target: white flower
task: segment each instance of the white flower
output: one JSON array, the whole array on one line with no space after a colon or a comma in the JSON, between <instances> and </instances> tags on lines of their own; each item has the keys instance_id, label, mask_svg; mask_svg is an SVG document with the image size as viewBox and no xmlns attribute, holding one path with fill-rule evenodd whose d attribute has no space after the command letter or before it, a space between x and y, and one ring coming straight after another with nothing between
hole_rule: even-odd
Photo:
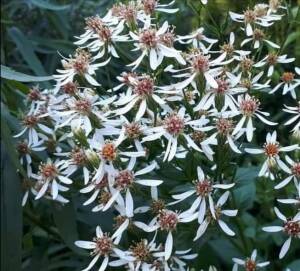
<instances>
[{"instance_id":1,"label":"white flower","mask_svg":"<svg viewBox=\"0 0 300 271\"><path fill-rule=\"evenodd\" d=\"M178 141L178 137L182 135L185 139L189 146L198 151L202 153L202 151L188 134L184 132L184 129L189 126L190 126L196 129L197 126L200 127L208 123L208 120L204 116L197 120L192 120L188 117L185 117L185 108L183 107L176 113L174 112L166 116L163 122L163 125L148 129L144 132L149 133L149 135L143 138L142 142L151 141L159 139L163 136L168 140L168 142L164 157L164 161L166 160L171 161L174 157L177 151Z\"/></svg>"},{"instance_id":2,"label":"white flower","mask_svg":"<svg viewBox=\"0 0 300 271\"><path fill-rule=\"evenodd\" d=\"M177 36L178 41L183 44L193 44L191 45L195 48L199 48L204 52L208 52L212 46L214 44L218 42L218 40L209 38L207 37L203 34L204 30L204 28L202 27L196 30L192 33L188 35L181 36ZM208 47L203 43L208 43Z\"/></svg>"},{"instance_id":3,"label":"white flower","mask_svg":"<svg viewBox=\"0 0 300 271\"><path fill-rule=\"evenodd\" d=\"M220 227L226 234L230 236L234 236L235 234L221 218L223 214L224 215L227 216L232 217L237 215L238 210L222 210L222 206L225 204L228 199L229 195L229 191L226 191L219 199L217 202L216 206L214 206L215 210L214 209L215 217L211 212L208 216L207 214L206 217L202 223L200 225L197 230L196 237L195 235L194 241L195 241L201 237L205 232L209 225L212 221L216 221Z\"/></svg>"},{"instance_id":4,"label":"white flower","mask_svg":"<svg viewBox=\"0 0 300 271\"><path fill-rule=\"evenodd\" d=\"M296 74L299 75L300 75L300 68L295 68L295 73L291 72L284 72L281 77L282 82L281 82L276 86L269 92L270 94L274 93L283 86L283 90L282 94L285 95L288 93L290 93L293 98L296 99L297 97L295 89L300 85L300 80L299 78L295 78Z\"/></svg>"},{"instance_id":5,"label":"white flower","mask_svg":"<svg viewBox=\"0 0 300 271\"><path fill-rule=\"evenodd\" d=\"M221 95L224 104L222 110L223 112L229 108L234 111L237 110L236 99L235 101L234 95L248 90L244 87L238 87L237 85L240 81L241 77L241 73L240 75L236 77L233 75L228 73L228 79L223 78L217 79L216 80L218 87L216 88L210 88L201 99L199 103L194 109L194 111L203 110L207 110L211 108L211 107L216 108L216 100L221 98L220 97Z\"/></svg>"},{"instance_id":6,"label":"white flower","mask_svg":"<svg viewBox=\"0 0 300 271\"><path fill-rule=\"evenodd\" d=\"M31 174L31 177L38 180L38 187L34 190L38 191L35 198L36 200L40 198L45 195L46 192L49 192L54 200L58 197L59 190L65 191L64 189L59 183L67 184L68 185L73 183L73 182L69 177L65 175L66 166L63 160L57 160L53 163L50 159L45 163L40 165L38 174ZM49 186L52 187L50 191L48 190Z\"/></svg>"},{"instance_id":7,"label":"white flower","mask_svg":"<svg viewBox=\"0 0 300 271\"><path fill-rule=\"evenodd\" d=\"M130 32L130 35L135 42L135 47L134 51L141 51L141 55L139 56L137 60L127 66L133 66L133 70L137 68L140 64L145 56L149 55L150 64L151 70L156 70L158 66L162 63L164 57L168 57L175 58L179 63L184 65L186 63L182 56L181 57L181 52L176 50L173 46L174 37L173 33L169 30L169 26L167 21L157 30L154 28L146 28L137 33Z\"/></svg>"},{"instance_id":8,"label":"white flower","mask_svg":"<svg viewBox=\"0 0 300 271\"><path fill-rule=\"evenodd\" d=\"M233 258L234 265L232 271L237 271L239 265L244 267L246 271L255 270L258 268L262 268L270 264L270 262L269 261L258 263L256 261L257 254L257 250L255 249L254 249L251 255L251 257L244 260L236 258Z\"/></svg>"},{"instance_id":9,"label":"white flower","mask_svg":"<svg viewBox=\"0 0 300 271\"><path fill-rule=\"evenodd\" d=\"M298 130L300 127L300 101L298 101L298 106L289 106L283 105L286 107L282 110L293 115L296 115L294 116L284 123L284 125L289 125L296 122L295 126L294 126L293 130Z\"/></svg>"},{"instance_id":10,"label":"white flower","mask_svg":"<svg viewBox=\"0 0 300 271\"><path fill-rule=\"evenodd\" d=\"M267 75L268 77L272 76L273 72L274 72L274 68L276 64L281 64L290 63L296 60L294 59L296 58L287 58L287 57L286 53L285 55L278 56L276 53L272 52L270 53L257 63L254 66L258 68L263 66L266 65L268 66L268 70Z\"/></svg>"},{"instance_id":11,"label":"white flower","mask_svg":"<svg viewBox=\"0 0 300 271\"><path fill-rule=\"evenodd\" d=\"M207 204L209 207L210 212L214 219L216 219L215 206L212 195L218 189L228 189L232 188L235 184L227 184L215 183L208 177L204 175L204 173L200 167L197 167L197 171L198 179L194 183L194 188L186 191L186 192L172 196L176 201L171 204L174 204L180 202L196 194L196 198L191 205L191 206L186 212L194 213L197 209L198 218L198 222L200 225L203 221L207 211Z\"/></svg>"},{"instance_id":12,"label":"white flower","mask_svg":"<svg viewBox=\"0 0 300 271\"><path fill-rule=\"evenodd\" d=\"M246 44L252 41L254 49L257 49L261 47L261 42L263 42L272 47L277 49L281 47L280 46L265 38L265 33L260 29L255 29L254 28L253 33L251 38L247 38L242 41L241 45L242 47Z\"/></svg>"},{"instance_id":13,"label":"white flower","mask_svg":"<svg viewBox=\"0 0 300 271\"><path fill-rule=\"evenodd\" d=\"M248 142L252 141L253 137L253 133L255 129L253 125L253 119L256 117L264 123L268 125L277 125L277 123L272 122L266 119L264 116L269 116L270 114L266 112L261 111L259 107L260 107L260 103L259 100L253 97L248 94L245 94L245 96L239 96L238 99L239 109L237 114L241 114L243 116L237 124L233 132L233 135L238 134L242 129L246 121L246 128L245 130Z\"/></svg>"},{"instance_id":14,"label":"white flower","mask_svg":"<svg viewBox=\"0 0 300 271\"><path fill-rule=\"evenodd\" d=\"M91 75L95 75L95 71L100 67L104 66L110 61L110 57L102 63L92 64L95 60L90 53L82 49L77 49L76 53L75 53L74 57L70 56L69 58L64 58L62 61L62 65L64 69L57 69L58 75L54 75L54 79L55 78L59 87L64 85L70 82L73 82L75 75L83 76L87 81L90 84L94 86L101 86Z\"/></svg>"},{"instance_id":15,"label":"white flower","mask_svg":"<svg viewBox=\"0 0 300 271\"><path fill-rule=\"evenodd\" d=\"M149 76L142 76L136 79L131 78L132 88L132 93L128 92L125 96L121 96L114 104L117 106L124 106L117 109L113 112L118 115L122 115L128 112L139 102L138 110L135 117L135 121L139 121L145 113L150 103L154 101L156 103L161 106L167 102L160 97L156 94L168 93L173 95L174 91L161 90L157 88L154 84L154 80Z\"/></svg>"},{"instance_id":16,"label":"white flower","mask_svg":"<svg viewBox=\"0 0 300 271\"><path fill-rule=\"evenodd\" d=\"M277 166L289 174L290 170L287 166L281 159L279 155L280 153L285 152L289 152L298 149L298 144L290 145L292 146L281 147L277 141L277 133L275 130L272 134L268 133L266 137L266 142L263 147L263 149L255 149L245 148L245 152L252 154L264 154L266 158L265 162L263 164L258 176L266 176L272 178L270 179L274 179L274 175L271 171L272 167Z\"/></svg>"},{"instance_id":17,"label":"white flower","mask_svg":"<svg viewBox=\"0 0 300 271\"><path fill-rule=\"evenodd\" d=\"M86 19L86 32L78 37L77 38L78 40L74 44L81 46L89 42L84 48L88 48L91 52L97 52L94 59L100 58L105 55L106 51L113 56L119 58L118 54L115 48L116 43L120 42L124 42L128 41L128 36L120 34L124 28L124 23L122 20L118 25L114 26L109 23L105 23L99 16L93 16L95 17L90 17Z\"/></svg>"},{"instance_id":18,"label":"white flower","mask_svg":"<svg viewBox=\"0 0 300 271\"><path fill-rule=\"evenodd\" d=\"M17 146L17 150L19 154L20 158L20 163L23 165L25 161L27 165L30 165L32 162L32 157L31 159L32 152L40 152L46 149L46 147L42 145L46 142L43 140L41 140L35 143L34 142L28 143L27 140L22 141L18 142Z\"/></svg>"},{"instance_id":19,"label":"white flower","mask_svg":"<svg viewBox=\"0 0 300 271\"><path fill-rule=\"evenodd\" d=\"M275 186L275 189L279 189L287 185L290 181L294 180L296 187L300 180L300 162L296 162L291 159L287 154L285 157L285 158L290 167L288 171L286 171L289 175L289 176L285 178L285 179Z\"/></svg>"},{"instance_id":20,"label":"white flower","mask_svg":"<svg viewBox=\"0 0 300 271\"><path fill-rule=\"evenodd\" d=\"M116 247L118 244L118 231L117 231L110 237L108 233L103 233L100 227L101 226L97 226L96 231L96 237L93 238L93 241L76 241L75 244L77 246L84 249L91 250L92 252L90 253L93 258L88 267L82 270L83 271L87 271L92 269L100 257L104 257L103 258L100 268L97 270L102 271L106 270L106 269L109 263L110 257L114 257L121 256L121 258L124 254L123 251L122 251Z\"/></svg>"},{"instance_id":21,"label":"white flower","mask_svg":"<svg viewBox=\"0 0 300 271\"><path fill-rule=\"evenodd\" d=\"M238 14L230 11L229 14L232 20L237 22L244 23L245 25L245 33L249 36L253 35L253 26L256 25L264 27L268 27L272 25L275 21L281 20L282 15L268 14L266 9L265 11L263 6L256 6L256 9L252 10L251 9L247 9L243 14Z\"/></svg>"},{"instance_id":22,"label":"white flower","mask_svg":"<svg viewBox=\"0 0 300 271\"><path fill-rule=\"evenodd\" d=\"M299 212L291 219L287 219L275 206L274 210L278 218L284 222L282 226L273 226L263 227L263 230L267 232L282 232L288 235L289 236L282 246L279 256L279 259L281 259L285 256L289 249L291 242L292 238L300 238L300 212Z\"/></svg>"}]
</instances>

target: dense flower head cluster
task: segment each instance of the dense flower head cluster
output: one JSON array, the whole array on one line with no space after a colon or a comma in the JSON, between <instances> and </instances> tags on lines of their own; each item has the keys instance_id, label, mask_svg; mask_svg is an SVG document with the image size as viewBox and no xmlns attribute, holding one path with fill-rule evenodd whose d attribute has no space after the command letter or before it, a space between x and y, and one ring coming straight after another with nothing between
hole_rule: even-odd
<instances>
[{"instance_id":1,"label":"dense flower head cluster","mask_svg":"<svg viewBox=\"0 0 300 271\"><path fill-rule=\"evenodd\" d=\"M188 261L196 258L197 254L191 252L192 245L184 250L177 250L176 236L186 225L190 225L189 230L193 229L191 242L202 238L211 229L220 230L231 238L236 234L235 220L240 208L231 203L235 184L235 176L223 176L221 160L229 154L233 157L253 157L262 163L257 177L273 179L275 189L282 189L289 184L300 192L300 164L295 155L300 148L298 144L300 136L300 68L285 70L285 64L292 63L296 59L281 54L280 46L269 40L268 28L284 17L287 9L277 1L271 0L269 4L258 4L245 10L242 14L229 12L232 23L241 26L238 33L230 32L224 44L210 37L202 27L186 35L177 35L174 28L166 20L160 24L154 18L156 13L175 13L179 9L157 0L139 0L115 4L103 17L96 16L87 18L85 32L76 38L75 44L79 46L75 53L62 59L60 68L54 76L56 83L52 89L32 88L27 97L29 108L21 123L24 129L15 136L21 163L27 171L27 177L23 202L24 206L32 193L35 200L47 199L67 204L69 200L68 191L75 183L86 205L94 212L110 212L115 216L113 232L102 233L102 224L96 228L96 237L90 241L77 241L75 245L91 251L92 260L85 270L91 270L95 265L102 271L110 267L136 271L189 270ZM280 226L267 226L262 229L269 232L282 232L287 238L278 256L282 258L287 254L292 239L300 239L300 215L298 207L292 218L286 218L275 206L275 213L282 222ZM178 172L183 173L182 162L191 153L201 157L196 167L192 168L189 183L178 189L168 189L173 177L166 172L159 174L165 164L172 165ZM125 71L114 79L110 89L104 89L97 77L98 72L106 69L115 58ZM281 98L289 94L289 104L282 104L282 113L285 118L282 123L269 112L270 108L265 106L268 96ZM270 262L256 262L257 251L253 250L251 257L244 260L233 258L235 271L242 265L244 270L251 271L267 266ZM279 126L289 128L295 143L285 146L280 143ZM255 135L262 123L266 128L265 143L256 148ZM133 240L127 248L123 242L129 231L140 231L140 240ZM118 49L125 44L131 48L130 61L123 62L122 51ZM299 197L291 199L279 199L278 203L299 204ZM38 153L47 153L47 160L39 160ZM272 77L273 72L284 71L280 76ZM201 1L204 8L207 1Z\"/></svg>"}]
</instances>

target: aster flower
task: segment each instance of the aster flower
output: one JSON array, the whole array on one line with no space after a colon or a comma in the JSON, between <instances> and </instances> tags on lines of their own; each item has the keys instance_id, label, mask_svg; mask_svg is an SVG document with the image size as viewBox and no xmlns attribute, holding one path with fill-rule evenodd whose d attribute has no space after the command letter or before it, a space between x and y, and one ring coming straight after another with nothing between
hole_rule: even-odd
<instances>
[{"instance_id":1,"label":"aster flower","mask_svg":"<svg viewBox=\"0 0 300 271\"><path fill-rule=\"evenodd\" d=\"M191 45L195 48L199 48L204 52L208 52L213 45L214 44L218 42L218 40L209 38L203 34L204 30L204 28L202 27L200 28L199 28L192 33L191 34L182 36L178 35L177 37L178 41L182 44L193 44ZM205 45L204 42L208 44L208 46Z\"/></svg>"},{"instance_id":2,"label":"aster flower","mask_svg":"<svg viewBox=\"0 0 300 271\"><path fill-rule=\"evenodd\" d=\"M197 231L194 241L198 240L205 232L210 224L216 222L217 222L220 227L226 234L230 236L234 236L235 234L222 219L221 219L223 215L227 216L232 217L237 215L238 210L223 210L222 207L226 202L228 199L229 195L229 191L226 191L219 199L214 207L215 208L214 212L215 214L213 217L212 213L208 212L205 218L198 228Z\"/></svg>"},{"instance_id":3,"label":"aster flower","mask_svg":"<svg viewBox=\"0 0 300 271\"><path fill-rule=\"evenodd\" d=\"M253 90L262 90L270 87L269 82L270 84L270 80L268 80L264 83L259 83L259 81L262 77L264 73L263 71L253 76L253 74L252 73L248 75L248 77L241 78L240 85L241 86L247 89L248 91ZM255 64L254 65L255 67Z\"/></svg>"},{"instance_id":4,"label":"aster flower","mask_svg":"<svg viewBox=\"0 0 300 271\"><path fill-rule=\"evenodd\" d=\"M57 69L58 74L53 76L57 81L57 86L62 86L72 81L73 83L75 75L78 75L84 77L88 83L94 86L101 86L91 75L95 75L95 71L100 67L105 66L110 60L110 58L101 63L93 64L95 60L88 51L81 49L77 49L74 55L74 57L70 56L69 58L63 58L62 63L63 69Z\"/></svg>"},{"instance_id":5,"label":"aster flower","mask_svg":"<svg viewBox=\"0 0 300 271\"><path fill-rule=\"evenodd\" d=\"M127 66L133 66L133 70L137 68L140 64L146 55L149 55L150 66L152 70L156 70L158 66L162 63L164 57L168 57L175 58L179 63L184 65L186 63L182 56L181 57L181 52L176 50L173 46L174 37L173 33L169 30L169 26L168 22L164 22L162 26L157 30L151 27L142 30L138 33L129 32L131 37L135 43L135 47L134 51L141 51L141 55L139 56L137 60Z\"/></svg>"},{"instance_id":6,"label":"aster flower","mask_svg":"<svg viewBox=\"0 0 300 271\"><path fill-rule=\"evenodd\" d=\"M282 16L280 15L270 14L268 15L266 10L264 6L256 6L256 8L252 10L251 9L247 9L243 14L238 14L230 11L229 14L232 20L237 22L244 23L245 25L245 33L249 36L253 35L253 26L256 25L264 27L268 27L270 26L276 21L280 20Z\"/></svg>"},{"instance_id":7,"label":"aster flower","mask_svg":"<svg viewBox=\"0 0 300 271\"><path fill-rule=\"evenodd\" d=\"M187 223L192 221L196 219L197 218L197 214L195 213L193 214L185 212L183 213L179 213L166 209L162 209L157 216L153 218L151 222L147 225L141 222L136 222L135 225L136 226L140 228L146 232L151 232L155 231L159 229L162 231L167 231L167 237L164 246L164 256L165 260L168 260L171 256L173 248L173 237L172 233L176 228L179 223Z\"/></svg>"},{"instance_id":8,"label":"aster flower","mask_svg":"<svg viewBox=\"0 0 300 271\"><path fill-rule=\"evenodd\" d=\"M216 108L216 100L222 97L224 105L223 106L222 110L224 111L228 109L229 107L232 111L237 110L236 101L234 97L234 95L242 92L245 92L247 89L241 86L237 86L239 83L241 78L241 74L237 77L233 75L228 73L228 79L226 78L222 78L216 79L216 80L218 87L216 88L210 88L201 99L199 103L194 109L194 111L211 109L211 107Z\"/></svg>"},{"instance_id":9,"label":"aster flower","mask_svg":"<svg viewBox=\"0 0 300 271\"><path fill-rule=\"evenodd\" d=\"M100 58L106 54L104 53L110 54L115 57L119 58L118 54L115 48L116 43L121 42L125 42L129 40L128 36L120 34L124 28L124 22L122 21L116 26L109 23L105 23L99 16L93 16L95 17L90 17L86 19L86 32L76 38L79 39L74 44L81 46L85 44L84 48L88 48L91 52L97 52L94 59Z\"/></svg>"},{"instance_id":10,"label":"aster flower","mask_svg":"<svg viewBox=\"0 0 300 271\"><path fill-rule=\"evenodd\" d=\"M221 55L217 58L213 60L210 60L210 55L206 55L201 52L196 51L186 56L189 65L185 68L180 70L176 70L169 66L164 70L174 73L183 72L185 73L173 75L173 77L182 78L187 78L182 81L166 88L170 88L183 89L191 84L196 86L196 80L199 75L203 75L208 85L214 88L218 88L218 84L215 78L219 75L221 71L219 67L213 68L211 67L223 65L226 62L221 62L225 59L226 55Z\"/></svg>"},{"instance_id":11,"label":"aster flower","mask_svg":"<svg viewBox=\"0 0 300 271\"><path fill-rule=\"evenodd\" d=\"M243 116L237 124L233 132L233 136L234 135L240 132L245 123L246 122L247 122L245 130L248 142L251 142L253 137L253 133L255 129L253 125L253 118L257 117L260 120L264 123L268 125L277 125L277 123L272 122L266 119L264 116L270 116L270 114L266 112L261 111L260 108L260 104L259 100L247 94L244 95L246 96L242 96L242 95L238 97L238 103L239 105L238 114L244 115Z\"/></svg>"},{"instance_id":12,"label":"aster flower","mask_svg":"<svg viewBox=\"0 0 300 271\"><path fill-rule=\"evenodd\" d=\"M246 271L251 271L259 269L269 265L270 263L269 261L258 263L257 263L256 259L257 255L257 251L255 248L252 252L251 256L245 260L240 259L236 258L233 258L234 265L232 271L236 271L238 270L238 266L243 266Z\"/></svg>"},{"instance_id":13,"label":"aster flower","mask_svg":"<svg viewBox=\"0 0 300 271\"><path fill-rule=\"evenodd\" d=\"M285 178L285 179L275 186L275 189L279 189L287 185L290 181L294 180L296 187L300 180L300 164L299 160L298 162L293 161L287 154L285 157L287 163L290 167L288 171L285 172L287 172L289 176Z\"/></svg>"},{"instance_id":14,"label":"aster flower","mask_svg":"<svg viewBox=\"0 0 300 271\"><path fill-rule=\"evenodd\" d=\"M278 208L275 207L274 210L276 215L279 219L283 221L283 226L271 226L263 227L263 231L270 232L282 232L288 235L288 239L285 241L281 248L279 256L279 259L281 259L285 256L289 249L292 239L293 238L299 239L300 237L300 213L298 212L293 218L289 219L288 219L280 212Z\"/></svg>"},{"instance_id":15,"label":"aster flower","mask_svg":"<svg viewBox=\"0 0 300 271\"><path fill-rule=\"evenodd\" d=\"M285 55L277 56L279 55L274 52L272 52L270 53L257 63L254 66L258 68L267 65L268 67L267 76L269 77L273 75L275 65L280 64L290 63L296 60L294 59L296 58L287 58L287 57L286 53Z\"/></svg>"},{"instance_id":16,"label":"aster flower","mask_svg":"<svg viewBox=\"0 0 300 271\"><path fill-rule=\"evenodd\" d=\"M277 133L275 130L272 134L268 133L266 137L266 142L263 147L263 149L255 149L245 148L245 152L252 154L264 154L266 158L266 159L263 164L258 176L268 176L272 179L274 179L274 175L273 174L270 170L273 166L277 166L289 174L290 170L287 166L281 159L279 155L283 152L289 152L298 149L298 144L296 144L289 146L284 147L280 147L279 142L277 142Z\"/></svg>"},{"instance_id":17,"label":"aster flower","mask_svg":"<svg viewBox=\"0 0 300 271\"><path fill-rule=\"evenodd\" d=\"M290 93L292 97L292 98L296 99L297 97L295 89L300 85L300 80L299 78L295 78L295 74L300 75L300 68L295 67L295 73L291 72L284 72L281 77L281 82L274 87L269 93L271 94L276 92L278 90L283 86L283 90L282 94L285 95L288 93Z\"/></svg>"},{"instance_id":18,"label":"aster flower","mask_svg":"<svg viewBox=\"0 0 300 271\"><path fill-rule=\"evenodd\" d=\"M31 157L32 153L36 152L40 152L46 149L46 147L42 145L44 145L44 140L41 140L36 143L32 142L31 143L30 145L27 141L28 140L26 140L18 142L17 146L17 150L19 154L20 159L20 163L23 164L24 164L25 161L27 165L30 165L32 163L32 159Z\"/></svg>"},{"instance_id":19,"label":"aster flower","mask_svg":"<svg viewBox=\"0 0 300 271\"><path fill-rule=\"evenodd\" d=\"M300 101L298 101L298 106L289 106L283 105L286 107L282 110L293 115L296 115L294 116L284 123L284 125L291 125L291 124L296 122L296 124L293 129L296 130L300 128Z\"/></svg>"},{"instance_id":20,"label":"aster flower","mask_svg":"<svg viewBox=\"0 0 300 271\"><path fill-rule=\"evenodd\" d=\"M198 223L200 224L202 223L207 212L207 205L209 205L209 210L215 220L216 218L215 207L212 195L218 189L228 189L232 188L235 184L234 183L230 184L222 184L214 183L209 177L204 175L204 173L200 167L197 167L197 171L198 179L194 183L194 188L183 193L172 196L176 201L171 204L178 203L192 196L193 194L197 196L191 205L191 206L186 212L194 213L197 209L198 217Z\"/></svg>"},{"instance_id":21,"label":"aster flower","mask_svg":"<svg viewBox=\"0 0 300 271\"><path fill-rule=\"evenodd\" d=\"M208 119L204 116L197 120L191 120L189 116L185 117L185 108L181 108L177 113L173 112L166 116L161 126L153 127L155 128L150 128L145 132L150 134L143 138L142 142L152 141L159 139L163 136L168 140L168 142L163 161L167 160L171 161L174 157L177 151L178 141L178 137L182 135L185 139L188 145L197 151L202 152L202 151L195 143L190 136L186 133L184 133L184 129L189 126L195 128L196 130L198 125L200 127L208 123Z\"/></svg>"},{"instance_id":22,"label":"aster flower","mask_svg":"<svg viewBox=\"0 0 300 271\"><path fill-rule=\"evenodd\" d=\"M53 163L49 158L46 163L40 165L38 174L33 174L32 172L31 176L39 182L40 189L39 189L37 194L35 198L36 200L42 197L47 191L49 186L51 189L50 193L52 196L54 200L58 197L59 187L59 183L67 184L68 185L73 183L73 181L67 176L65 176L65 164L63 160L57 160Z\"/></svg>"},{"instance_id":23,"label":"aster flower","mask_svg":"<svg viewBox=\"0 0 300 271\"><path fill-rule=\"evenodd\" d=\"M117 236L118 238L117 230L110 238L109 233L103 233L100 227L101 226L97 226L96 231L96 237L93 238L93 241L76 241L75 244L77 246L84 249L90 250L92 251L90 254L93 258L88 267L81 271L87 271L92 269L101 256L103 259L100 268L97 270L102 271L106 270L107 266L109 265L110 257L124 256L124 252L117 248L118 242Z\"/></svg>"},{"instance_id":24,"label":"aster flower","mask_svg":"<svg viewBox=\"0 0 300 271\"><path fill-rule=\"evenodd\" d=\"M156 94L167 93L171 94L175 92L173 91L161 90L154 85L154 80L149 76L144 76L137 79L132 79L132 89L133 93L128 93L128 95L122 97L114 103L117 106L124 106L117 109L113 112L118 115L122 115L128 112L139 102L140 102L137 113L136 114L135 121L139 121L145 113L148 105L151 101L156 103L161 106L166 103L166 102Z\"/></svg>"},{"instance_id":25,"label":"aster flower","mask_svg":"<svg viewBox=\"0 0 300 271\"><path fill-rule=\"evenodd\" d=\"M161 4L159 0L138 0L139 3L138 4L143 10L146 15L151 16L156 11L167 13L175 13L180 9L176 8L168 8L171 6L176 2L174 0L170 2L165 4Z\"/></svg>"},{"instance_id":26,"label":"aster flower","mask_svg":"<svg viewBox=\"0 0 300 271\"><path fill-rule=\"evenodd\" d=\"M241 45L242 47L246 44L250 42L253 42L253 45L254 49L258 49L261 45L261 43L265 43L271 47L276 49L280 48L280 46L269 40L265 38L265 33L260 29L257 28L253 30L253 33L251 38L247 38L242 41Z\"/></svg>"}]
</instances>

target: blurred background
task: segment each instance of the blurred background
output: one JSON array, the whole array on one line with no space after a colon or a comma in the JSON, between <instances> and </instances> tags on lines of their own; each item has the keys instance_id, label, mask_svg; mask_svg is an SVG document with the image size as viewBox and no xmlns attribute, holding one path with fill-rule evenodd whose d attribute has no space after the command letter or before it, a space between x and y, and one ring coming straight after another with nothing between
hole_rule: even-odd
<instances>
[{"instance_id":1,"label":"blurred background","mask_svg":"<svg viewBox=\"0 0 300 271\"><path fill-rule=\"evenodd\" d=\"M91 215L87 212L76 210L72 204L62 207L52 203L46 206L26 206L22 211L21 204L15 200L21 197L21 188L13 181L19 178L15 172L18 167L13 155L14 149L10 135L17 130L18 124L17 118L25 108L24 102L30 86L37 84L33 82L25 84L15 80L1 80L1 96L2 128L1 132L2 152L2 159L6 162L1 165L4 181L1 186L1 207L3 211L1 215L1 251L5 247L5 252L1 254L1 271L15 271L20 270L19 263L22 259L22 270L29 271L60 270L80 270L87 258L80 256L81 252L74 247L73 241L80 236L89 238L91 227L99 223L110 225L99 216ZM84 32L84 18L97 14L102 15L106 13L108 8L118 1L108 0L50 0L2 0L1 13L1 64L21 73L36 76L48 76L53 74L60 64L60 57L58 53L67 56L73 53L75 47L72 43L75 36ZM238 29L230 26L226 15L228 10L240 12L247 8L264 1L244 0L209 0L208 7L209 13L203 10L199 14L200 0L176 0L175 6L180 8L180 12L168 17L162 16L161 20L166 17L171 24L176 25L176 34L184 34L203 24L209 37L216 38L223 41L229 32ZM300 1L288 1L290 8L288 11L289 15L284 17L282 21L272 28L271 40L283 46L283 53L296 57L296 66L300 66L300 17L297 8ZM230 243L221 240L208 247L205 253L193 265L196 271L207 266L211 263L218 262L221 270L230 270L231 257L236 256ZM113 61L112 78L123 70L117 61ZM269 106L276 110L276 101L274 97ZM49 82L40 82L41 87L49 87ZM276 264L273 270L282 270L280 263ZM105 76L100 82L105 86L107 81ZM299 260L295 266L300 269ZM293 255L300 255L296 250ZM183 235L183 240L189 240ZM282 240L276 240L279 245ZM271 248L270 254L275 253ZM290 260L296 259L292 255Z\"/></svg>"}]
</instances>

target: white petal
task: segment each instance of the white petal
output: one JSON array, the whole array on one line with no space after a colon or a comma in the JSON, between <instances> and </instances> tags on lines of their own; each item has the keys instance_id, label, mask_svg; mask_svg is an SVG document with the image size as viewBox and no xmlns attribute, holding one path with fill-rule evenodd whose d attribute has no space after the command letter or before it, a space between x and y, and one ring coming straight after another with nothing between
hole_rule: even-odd
<instances>
[{"instance_id":1,"label":"white petal","mask_svg":"<svg viewBox=\"0 0 300 271\"><path fill-rule=\"evenodd\" d=\"M280 259L281 259L285 256L289 249L291 242L291 237L289 237L284 243L280 251L279 258Z\"/></svg>"},{"instance_id":2,"label":"white petal","mask_svg":"<svg viewBox=\"0 0 300 271\"><path fill-rule=\"evenodd\" d=\"M171 232L171 230L168 234L165 244L165 260L168 260L170 257L172 253L173 245L173 237Z\"/></svg>"}]
</instances>

